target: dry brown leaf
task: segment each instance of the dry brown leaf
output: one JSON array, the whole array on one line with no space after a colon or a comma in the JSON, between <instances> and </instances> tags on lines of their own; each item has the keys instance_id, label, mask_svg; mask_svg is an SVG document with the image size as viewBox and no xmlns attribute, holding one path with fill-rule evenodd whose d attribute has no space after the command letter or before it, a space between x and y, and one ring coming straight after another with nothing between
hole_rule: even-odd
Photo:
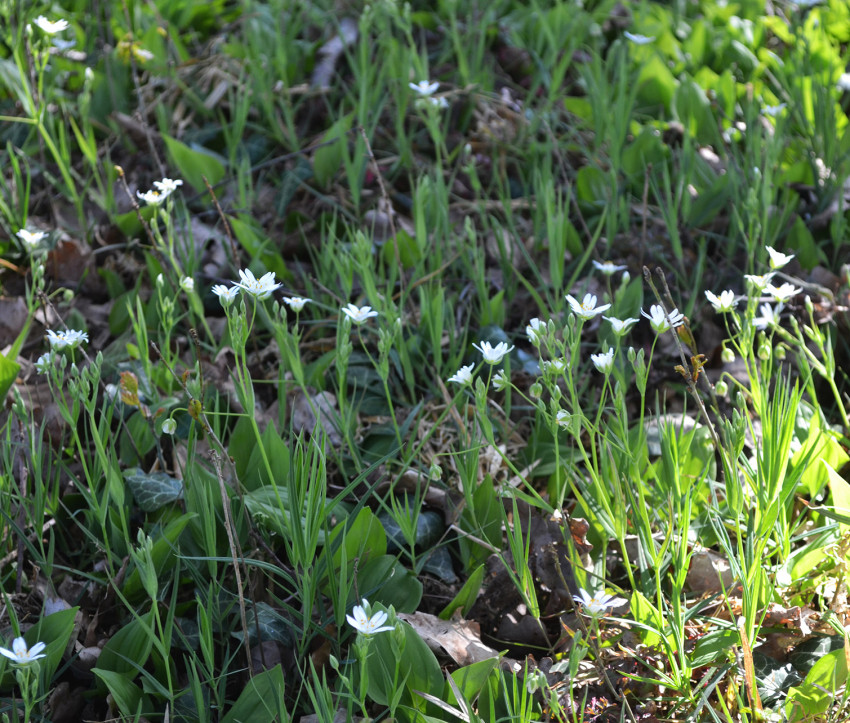
<instances>
[{"instance_id":1,"label":"dry brown leaf","mask_svg":"<svg viewBox=\"0 0 850 723\"><path fill-rule=\"evenodd\" d=\"M475 622L467 620L459 620L445 621L428 613L418 612L413 614L398 613L397 617L412 626L417 633L436 654L447 654L459 665L464 666L499 656L499 652L481 643L480 626Z\"/></svg>"}]
</instances>

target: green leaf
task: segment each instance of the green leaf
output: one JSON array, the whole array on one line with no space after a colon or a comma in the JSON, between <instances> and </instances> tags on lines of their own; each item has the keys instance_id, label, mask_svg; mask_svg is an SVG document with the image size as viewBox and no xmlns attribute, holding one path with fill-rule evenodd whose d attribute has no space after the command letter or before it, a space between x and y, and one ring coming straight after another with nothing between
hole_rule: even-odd
<instances>
[{"instance_id":1,"label":"green leaf","mask_svg":"<svg viewBox=\"0 0 850 723\"><path fill-rule=\"evenodd\" d=\"M400 659L394 649L393 640L394 632L375 635L370 644L366 664L368 675L368 696L379 705L387 705L397 692L397 681L403 681L404 690L401 695L401 704L420 710L424 710L426 701L412 691L420 691L437 696L442 694L445 681L440 666L433 653L412 626L398 623L398 628L405 636ZM396 665L399 670L396 678ZM372 611L377 610L373 604Z\"/></svg>"},{"instance_id":2,"label":"green leaf","mask_svg":"<svg viewBox=\"0 0 850 723\"><path fill-rule=\"evenodd\" d=\"M274 271L279 279L287 279L290 275L280 255L260 229L247 217L241 217L227 216L228 220L233 230L235 237L252 258L258 260L268 271ZM255 269L256 274L260 276L260 272Z\"/></svg>"},{"instance_id":3,"label":"green leaf","mask_svg":"<svg viewBox=\"0 0 850 723\"><path fill-rule=\"evenodd\" d=\"M147 663L153 644L152 613L149 612L139 618L135 618L113 635L103 648L98 659L98 664L94 671L102 670L135 677L139 670Z\"/></svg>"},{"instance_id":4,"label":"green leaf","mask_svg":"<svg viewBox=\"0 0 850 723\"><path fill-rule=\"evenodd\" d=\"M15 361L8 359L0 352L0 398L4 398L14 382L20 370L20 366Z\"/></svg>"},{"instance_id":5,"label":"green leaf","mask_svg":"<svg viewBox=\"0 0 850 723\"><path fill-rule=\"evenodd\" d=\"M386 552L387 546L386 534L380 522L368 508L363 508L356 517L350 517L336 526L332 531L330 537L330 543L334 550L333 559L334 567L339 568L344 553L335 543L339 540L345 549L345 557L349 562L358 558L362 561L383 556Z\"/></svg>"},{"instance_id":6,"label":"green leaf","mask_svg":"<svg viewBox=\"0 0 850 723\"><path fill-rule=\"evenodd\" d=\"M631 612L635 620L642 624L641 629L641 633L644 643L648 646L653 646L658 644L661 640L660 632L663 625L661 614L643 594L638 591L634 591L631 600Z\"/></svg>"},{"instance_id":7,"label":"green leaf","mask_svg":"<svg viewBox=\"0 0 850 723\"><path fill-rule=\"evenodd\" d=\"M204 180L204 176L211 186L216 185L225 176L225 167L221 160L205 148L191 148L182 142L165 134L162 134L171 163L178 171L179 177L186 180L198 192L205 193L206 187Z\"/></svg>"},{"instance_id":8,"label":"green leaf","mask_svg":"<svg viewBox=\"0 0 850 723\"><path fill-rule=\"evenodd\" d=\"M422 584L413 573L392 556L386 555L371 559L367 562L360 561L357 575L359 592L361 596L388 606L392 605L397 611L411 613L415 612L422 597ZM357 603L352 587L349 604ZM353 570L349 577L353 578Z\"/></svg>"},{"instance_id":9,"label":"green leaf","mask_svg":"<svg viewBox=\"0 0 850 723\"><path fill-rule=\"evenodd\" d=\"M351 127L353 114L349 113L335 122L322 138L322 143L328 144L317 149L313 158L313 171L319 185L325 189L343 165L346 136Z\"/></svg>"},{"instance_id":10,"label":"green leaf","mask_svg":"<svg viewBox=\"0 0 850 723\"><path fill-rule=\"evenodd\" d=\"M151 512L165 505L182 498L183 492L183 486L182 482L164 473L146 473L137 467L123 471L124 479L129 487L138 506L145 512Z\"/></svg>"},{"instance_id":11,"label":"green leaf","mask_svg":"<svg viewBox=\"0 0 850 723\"><path fill-rule=\"evenodd\" d=\"M460 608L464 616L468 613L477 599L483 581L485 569L485 565L481 564L472 572L467 580L455 596L453 600L440 612L439 618L445 620L449 620L456 610Z\"/></svg>"},{"instance_id":12,"label":"green leaf","mask_svg":"<svg viewBox=\"0 0 850 723\"><path fill-rule=\"evenodd\" d=\"M839 475L826 461L822 461L823 467L827 470L828 482L832 496L832 501L835 515L830 515L826 511L820 510L827 516L840 521L844 532L850 529L850 484Z\"/></svg>"},{"instance_id":13,"label":"green leaf","mask_svg":"<svg viewBox=\"0 0 850 723\"><path fill-rule=\"evenodd\" d=\"M285 682L281 666L277 666L252 677L247 683L237 701L227 713L220 719L220 723L252 723L256 721L265 721L277 720L282 706L285 687Z\"/></svg>"},{"instance_id":14,"label":"green leaf","mask_svg":"<svg viewBox=\"0 0 850 723\"><path fill-rule=\"evenodd\" d=\"M717 630L709 633L699 639L689 657L690 663L693 667L699 667L711 664L724 658L727 654L729 649L739 643L739 636L736 630Z\"/></svg>"},{"instance_id":15,"label":"green leaf","mask_svg":"<svg viewBox=\"0 0 850 723\"><path fill-rule=\"evenodd\" d=\"M499 663L499 658L493 657L458 669L450 674L461 692L468 702L473 702L485 686L488 678L493 674ZM452 704L457 704L456 697L448 682L446 682L442 698Z\"/></svg>"},{"instance_id":16,"label":"green leaf","mask_svg":"<svg viewBox=\"0 0 850 723\"><path fill-rule=\"evenodd\" d=\"M251 645L259 644L260 640L280 642L284 647L291 647L294 643L292 635L291 625L280 613L266 603L260 602L248 610L246 617ZM232 633L234 637L242 640L244 636L241 630Z\"/></svg>"},{"instance_id":17,"label":"green leaf","mask_svg":"<svg viewBox=\"0 0 850 723\"><path fill-rule=\"evenodd\" d=\"M140 710L139 706L143 698L143 693L140 687L133 682L127 675L99 668L94 668L93 672L105 685L123 715L132 720Z\"/></svg>"}]
</instances>

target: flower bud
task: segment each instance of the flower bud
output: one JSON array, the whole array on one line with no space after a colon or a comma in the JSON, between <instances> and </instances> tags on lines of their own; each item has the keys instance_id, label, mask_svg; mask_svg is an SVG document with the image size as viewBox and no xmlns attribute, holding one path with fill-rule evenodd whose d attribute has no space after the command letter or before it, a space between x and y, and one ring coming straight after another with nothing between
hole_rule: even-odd
<instances>
[{"instance_id":1,"label":"flower bud","mask_svg":"<svg viewBox=\"0 0 850 723\"><path fill-rule=\"evenodd\" d=\"M725 397L728 393L728 385L725 381L721 380L715 384L715 392L718 396Z\"/></svg>"},{"instance_id":2,"label":"flower bud","mask_svg":"<svg viewBox=\"0 0 850 723\"><path fill-rule=\"evenodd\" d=\"M766 361L770 359L771 355L771 350L770 346L766 343L760 345L757 352L758 358L762 361Z\"/></svg>"},{"instance_id":3,"label":"flower bud","mask_svg":"<svg viewBox=\"0 0 850 723\"><path fill-rule=\"evenodd\" d=\"M724 347L721 353L721 359L724 364L732 364L735 360L735 355L731 348Z\"/></svg>"},{"instance_id":4,"label":"flower bud","mask_svg":"<svg viewBox=\"0 0 850 723\"><path fill-rule=\"evenodd\" d=\"M539 399L541 396L543 391L542 386L539 382L535 382L529 389L530 396L534 399Z\"/></svg>"},{"instance_id":5,"label":"flower bud","mask_svg":"<svg viewBox=\"0 0 850 723\"><path fill-rule=\"evenodd\" d=\"M785 360L786 356L786 351L785 346L780 344L775 347L773 351L774 355L777 360L781 361Z\"/></svg>"}]
</instances>

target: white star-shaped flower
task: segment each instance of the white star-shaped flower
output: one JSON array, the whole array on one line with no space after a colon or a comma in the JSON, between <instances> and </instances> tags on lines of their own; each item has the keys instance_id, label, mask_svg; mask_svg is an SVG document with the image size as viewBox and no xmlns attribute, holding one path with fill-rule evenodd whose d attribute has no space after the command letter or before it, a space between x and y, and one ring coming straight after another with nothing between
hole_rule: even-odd
<instances>
[{"instance_id":1,"label":"white star-shaped flower","mask_svg":"<svg viewBox=\"0 0 850 723\"><path fill-rule=\"evenodd\" d=\"M48 341L52 349L56 350L60 350L64 348L68 348L73 349L80 345L81 342L88 341L88 333L76 330L68 330L56 332L51 330L47 330Z\"/></svg>"},{"instance_id":2,"label":"white star-shaped flower","mask_svg":"<svg viewBox=\"0 0 850 723\"><path fill-rule=\"evenodd\" d=\"M617 265L610 261L600 262L592 259L592 263L595 268L606 276L611 276L618 271L624 270L628 267L624 265Z\"/></svg>"},{"instance_id":3,"label":"white star-shaped flower","mask_svg":"<svg viewBox=\"0 0 850 723\"><path fill-rule=\"evenodd\" d=\"M137 191L137 196L149 206L158 206L162 204L170 194L165 194L155 190L149 190L144 193Z\"/></svg>"},{"instance_id":4,"label":"white star-shaped flower","mask_svg":"<svg viewBox=\"0 0 850 723\"><path fill-rule=\"evenodd\" d=\"M624 31L624 36L631 42L637 45L645 45L654 42L656 36L647 36L640 34L634 34L628 31Z\"/></svg>"},{"instance_id":5,"label":"white star-shaped flower","mask_svg":"<svg viewBox=\"0 0 850 723\"><path fill-rule=\"evenodd\" d=\"M538 318L532 318L526 328L526 333L530 343L536 346L540 344L541 337L547 330L546 324Z\"/></svg>"},{"instance_id":6,"label":"white star-shaped flower","mask_svg":"<svg viewBox=\"0 0 850 723\"><path fill-rule=\"evenodd\" d=\"M49 372L53 364L53 359L52 354L49 352L41 355L36 361L34 366L39 374L45 374Z\"/></svg>"},{"instance_id":7,"label":"white star-shaped flower","mask_svg":"<svg viewBox=\"0 0 850 723\"><path fill-rule=\"evenodd\" d=\"M347 306L342 308L342 312L346 314L355 324L359 325L365 322L369 318L378 316L378 312L374 310L369 306L358 307L350 302Z\"/></svg>"},{"instance_id":8,"label":"white star-shaped flower","mask_svg":"<svg viewBox=\"0 0 850 723\"><path fill-rule=\"evenodd\" d=\"M311 303L311 299L304 297L284 297L283 300L293 311L297 313L303 310L307 303Z\"/></svg>"},{"instance_id":9,"label":"white star-shaped flower","mask_svg":"<svg viewBox=\"0 0 850 723\"><path fill-rule=\"evenodd\" d=\"M772 296L776 302L783 304L790 300L794 295L801 293L802 289L799 287L795 287L792 283L784 282L781 286L777 287L770 283L765 287L766 292Z\"/></svg>"},{"instance_id":10,"label":"white star-shaped flower","mask_svg":"<svg viewBox=\"0 0 850 723\"><path fill-rule=\"evenodd\" d=\"M46 656L40 652L46 648L46 644L42 642L38 642L30 648L27 647L26 641L21 637L13 639L12 650L10 650L0 647L0 654L8 658L18 665L25 665Z\"/></svg>"},{"instance_id":11,"label":"white star-shaped flower","mask_svg":"<svg viewBox=\"0 0 850 723\"><path fill-rule=\"evenodd\" d=\"M592 616L595 617L606 611L611 605L615 596L607 595L604 591L600 591L589 593L582 588L578 595L573 597L575 601L582 604L585 611Z\"/></svg>"},{"instance_id":12,"label":"white star-shaped flower","mask_svg":"<svg viewBox=\"0 0 850 723\"><path fill-rule=\"evenodd\" d=\"M778 251L769 246L765 246L770 258L769 262L771 269L776 270L781 268L788 264L794 257L794 254L789 255Z\"/></svg>"},{"instance_id":13,"label":"white star-shaped flower","mask_svg":"<svg viewBox=\"0 0 850 723\"><path fill-rule=\"evenodd\" d=\"M45 16L41 15L35 19L35 24L44 32L51 35L61 32L68 28L69 24L67 20L62 19L55 21L50 21Z\"/></svg>"},{"instance_id":14,"label":"white star-shaped flower","mask_svg":"<svg viewBox=\"0 0 850 723\"><path fill-rule=\"evenodd\" d=\"M447 381L450 382L459 384L463 386L469 385L473 381L472 371L475 365L471 364L469 365L461 366L453 376L449 377Z\"/></svg>"},{"instance_id":15,"label":"white star-shaped flower","mask_svg":"<svg viewBox=\"0 0 850 723\"><path fill-rule=\"evenodd\" d=\"M621 337L625 335L630 330L631 326L640 320L637 318L628 318L623 320L613 317L603 316L603 319L609 321L616 336Z\"/></svg>"},{"instance_id":16,"label":"white star-shaped flower","mask_svg":"<svg viewBox=\"0 0 850 723\"><path fill-rule=\"evenodd\" d=\"M19 239L27 246L31 248L35 247L47 234L41 231L32 232L26 229L20 229L16 234Z\"/></svg>"},{"instance_id":17,"label":"white star-shaped flower","mask_svg":"<svg viewBox=\"0 0 850 723\"><path fill-rule=\"evenodd\" d=\"M753 319L753 324L756 329L763 330L769 327L778 326L783 305L779 303L775 308L764 302L760 307L761 316Z\"/></svg>"},{"instance_id":18,"label":"white star-shaped flower","mask_svg":"<svg viewBox=\"0 0 850 723\"><path fill-rule=\"evenodd\" d=\"M608 374L612 371L613 367L614 349L612 348L605 352L591 355L591 360L598 371L604 374Z\"/></svg>"},{"instance_id":19,"label":"white star-shaped flower","mask_svg":"<svg viewBox=\"0 0 850 723\"><path fill-rule=\"evenodd\" d=\"M568 429L571 421L572 415L567 411L561 408L556 415L556 423L563 429Z\"/></svg>"},{"instance_id":20,"label":"white star-shaped flower","mask_svg":"<svg viewBox=\"0 0 850 723\"><path fill-rule=\"evenodd\" d=\"M658 333L663 333L672 327L674 328L683 324L684 320L684 315L675 308L670 312L669 317L665 314L663 307L660 305L651 305L649 315L642 309L641 314L649 320L652 328Z\"/></svg>"},{"instance_id":21,"label":"white star-shaped flower","mask_svg":"<svg viewBox=\"0 0 850 723\"><path fill-rule=\"evenodd\" d=\"M212 287L212 292L219 297L220 302L222 306L227 307L235 300L239 293L240 289L238 285L236 286L228 287L222 284L217 284Z\"/></svg>"},{"instance_id":22,"label":"white star-shaped flower","mask_svg":"<svg viewBox=\"0 0 850 723\"><path fill-rule=\"evenodd\" d=\"M183 185L183 181L179 179L164 178L160 181L154 181L153 184L158 190L162 194L168 195L175 191L178 187Z\"/></svg>"},{"instance_id":23,"label":"white star-shaped flower","mask_svg":"<svg viewBox=\"0 0 850 723\"><path fill-rule=\"evenodd\" d=\"M499 342L494 348L488 341L483 341L478 345L473 343L473 347L477 349L482 355L485 362L492 365L498 364L507 354L515 348L512 344L509 348L506 342Z\"/></svg>"},{"instance_id":24,"label":"white star-shaped flower","mask_svg":"<svg viewBox=\"0 0 850 723\"><path fill-rule=\"evenodd\" d=\"M551 373L555 375L560 375L568 368L568 364L565 358L557 358L550 361L544 361L542 364L543 371L547 373Z\"/></svg>"},{"instance_id":25,"label":"white star-shaped flower","mask_svg":"<svg viewBox=\"0 0 850 723\"><path fill-rule=\"evenodd\" d=\"M768 105L763 108L763 113L768 116L775 117L779 115L785 108L787 104L786 103L782 103L777 105Z\"/></svg>"},{"instance_id":26,"label":"white star-shaped flower","mask_svg":"<svg viewBox=\"0 0 850 723\"><path fill-rule=\"evenodd\" d=\"M371 635L386 631L391 631L396 628L393 626L383 626L389 615L383 611L379 611L371 616L367 614L368 604L367 600L363 598L362 605L354 606L353 615L346 615L347 622L359 632L365 635Z\"/></svg>"},{"instance_id":27,"label":"white star-shaped flower","mask_svg":"<svg viewBox=\"0 0 850 723\"><path fill-rule=\"evenodd\" d=\"M258 300L264 300L270 297L273 291L280 287L281 283L276 283L275 278L275 272L271 271L266 273L258 280L249 269L239 270L241 282L234 282L234 284Z\"/></svg>"},{"instance_id":28,"label":"white star-shaped flower","mask_svg":"<svg viewBox=\"0 0 850 723\"><path fill-rule=\"evenodd\" d=\"M589 293L584 296L582 301L580 302L571 295L566 295L566 299L575 315L585 320L589 320L610 308L611 304L605 304L597 307L597 296Z\"/></svg>"},{"instance_id":29,"label":"white star-shaped flower","mask_svg":"<svg viewBox=\"0 0 850 723\"><path fill-rule=\"evenodd\" d=\"M195 287L195 281L190 277L183 277L180 282L180 288L187 293L193 292Z\"/></svg>"},{"instance_id":30,"label":"white star-shaped flower","mask_svg":"<svg viewBox=\"0 0 850 723\"><path fill-rule=\"evenodd\" d=\"M764 275L755 275L745 274L744 277L758 292L763 291L767 285L768 285L775 274L772 272Z\"/></svg>"},{"instance_id":31,"label":"white star-shaped flower","mask_svg":"<svg viewBox=\"0 0 850 723\"><path fill-rule=\"evenodd\" d=\"M409 83L409 88L422 97L429 97L435 93L439 88L439 82L435 82L431 83L426 79L420 81L417 83Z\"/></svg>"},{"instance_id":32,"label":"white star-shaped flower","mask_svg":"<svg viewBox=\"0 0 850 723\"><path fill-rule=\"evenodd\" d=\"M717 313L727 313L733 311L738 303L732 290L724 290L719 297L709 290L705 290L704 294Z\"/></svg>"}]
</instances>

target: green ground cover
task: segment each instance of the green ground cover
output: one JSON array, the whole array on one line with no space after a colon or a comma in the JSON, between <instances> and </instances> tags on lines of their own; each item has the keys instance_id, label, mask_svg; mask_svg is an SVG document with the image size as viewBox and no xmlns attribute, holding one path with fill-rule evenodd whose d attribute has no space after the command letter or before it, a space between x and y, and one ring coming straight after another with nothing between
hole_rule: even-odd
<instances>
[{"instance_id":1,"label":"green ground cover","mask_svg":"<svg viewBox=\"0 0 850 723\"><path fill-rule=\"evenodd\" d=\"M10 721L589 721L846 721L848 658L850 274L847 206L850 8L845 2L728 1L410 2L113 0L28 3L0 0L0 390L4 392L0 545L0 717Z\"/></svg>"}]
</instances>

